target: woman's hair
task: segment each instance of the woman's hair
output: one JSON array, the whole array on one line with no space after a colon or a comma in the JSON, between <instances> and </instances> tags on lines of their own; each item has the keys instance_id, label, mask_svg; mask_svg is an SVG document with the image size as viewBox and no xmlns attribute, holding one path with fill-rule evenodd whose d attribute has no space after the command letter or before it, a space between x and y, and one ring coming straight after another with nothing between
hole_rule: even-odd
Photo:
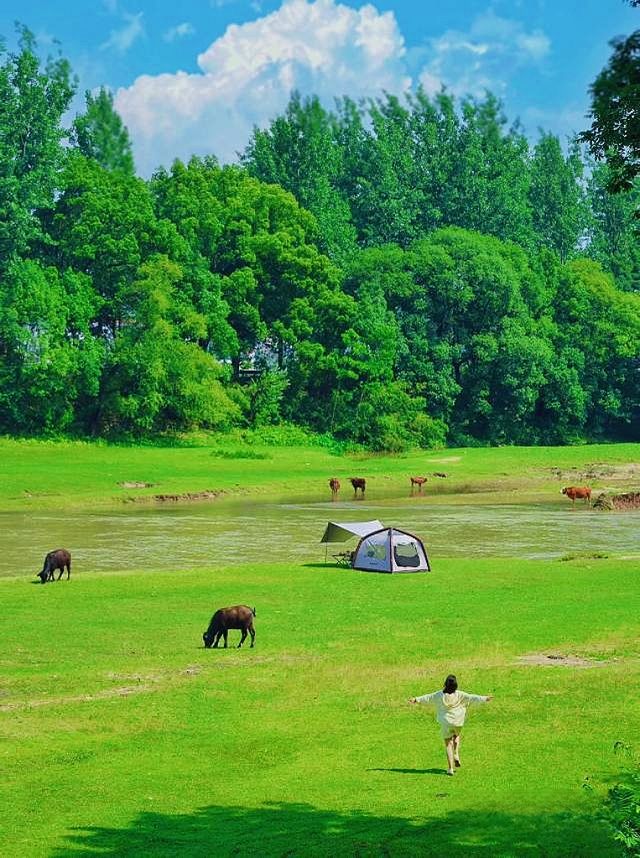
<instances>
[{"instance_id":1,"label":"woman's hair","mask_svg":"<svg viewBox=\"0 0 640 858\"><path fill-rule=\"evenodd\" d=\"M446 678L443 689L445 693L453 693L457 690L458 686L457 680L455 675L450 674Z\"/></svg>"}]
</instances>

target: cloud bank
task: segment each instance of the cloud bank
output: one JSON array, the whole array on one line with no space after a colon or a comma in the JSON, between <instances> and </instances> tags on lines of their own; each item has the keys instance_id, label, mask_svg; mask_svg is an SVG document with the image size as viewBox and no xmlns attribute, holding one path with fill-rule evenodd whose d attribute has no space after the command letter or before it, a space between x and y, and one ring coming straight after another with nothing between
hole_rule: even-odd
<instances>
[{"instance_id":1,"label":"cloud bank","mask_svg":"<svg viewBox=\"0 0 640 858\"><path fill-rule=\"evenodd\" d=\"M335 97L347 94L354 98L377 96L383 91L401 95L416 82L409 73L404 39L393 12L380 12L371 3L354 10L334 0L285 0L279 10L243 25L232 25L197 58L199 73L178 72L137 78L131 86L117 90L114 103L131 134L138 170L146 176L159 164L169 165L176 156L185 160L192 154L215 154L222 162L235 161L237 152L245 146L254 125L262 126L284 109L293 88L304 94L315 93L330 107ZM541 31L526 32L521 24L489 13L476 19L468 33L450 31L431 41L424 51L424 64L417 78L430 92L445 84L454 92L475 92L493 84L498 65L540 61L549 50L549 41Z\"/></svg>"}]
</instances>

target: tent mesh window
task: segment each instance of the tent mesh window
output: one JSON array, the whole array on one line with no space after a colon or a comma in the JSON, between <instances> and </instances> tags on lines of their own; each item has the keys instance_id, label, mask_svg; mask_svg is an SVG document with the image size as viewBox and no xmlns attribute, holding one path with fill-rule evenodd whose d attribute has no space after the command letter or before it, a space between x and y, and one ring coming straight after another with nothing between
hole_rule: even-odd
<instances>
[{"instance_id":1,"label":"tent mesh window","mask_svg":"<svg viewBox=\"0 0 640 858\"><path fill-rule=\"evenodd\" d=\"M398 567L418 567L421 561L416 544L412 541L395 544L393 549L395 562Z\"/></svg>"}]
</instances>

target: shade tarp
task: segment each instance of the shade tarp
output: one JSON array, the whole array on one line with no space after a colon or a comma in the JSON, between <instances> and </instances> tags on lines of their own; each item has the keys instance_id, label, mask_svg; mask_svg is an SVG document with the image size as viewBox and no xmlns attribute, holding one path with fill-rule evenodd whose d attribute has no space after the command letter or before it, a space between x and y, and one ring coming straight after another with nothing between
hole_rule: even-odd
<instances>
[{"instance_id":1,"label":"shade tarp","mask_svg":"<svg viewBox=\"0 0 640 858\"><path fill-rule=\"evenodd\" d=\"M362 522L328 522L325 532L321 540L321 544L345 542L355 536L362 537L366 536L371 533L381 530L383 526L381 522L377 520Z\"/></svg>"},{"instance_id":2,"label":"shade tarp","mask_svg":"<svg viewBox=\"0 0 640 858\"><path fill-rule=\"evenodd\" d=\"M393 572L411 572L430 571L430 566L426 550L421 540L413 534L393 528L383 528L378 531L367 534L362 537L355 552L353 560L353 567L364 571Z\"/></svg>"}]
</instances>

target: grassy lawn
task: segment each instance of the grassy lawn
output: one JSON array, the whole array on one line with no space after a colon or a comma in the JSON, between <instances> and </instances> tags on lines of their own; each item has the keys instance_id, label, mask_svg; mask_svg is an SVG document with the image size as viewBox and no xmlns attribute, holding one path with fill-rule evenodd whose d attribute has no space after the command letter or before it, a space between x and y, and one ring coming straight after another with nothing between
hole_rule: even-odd
<instances>
[{"instance_id":1,"label":"grassy lawn","mask_svg":"<svg viewBox=\"0 0 640 858\"><path fill-rule=\"evenodd\" d=\"M394 856L439 854L473 856L611 856L620 854L594 813L597 801L580 787L585 774L605 782L615 777L620 763L611 750L616 739L633 742L640 733L638 628L640 581L637 561L584 559L570 562L438 560L431 575L382 576L318 566L273 565L168 573L86 575L44 587L18 579L0 581L3 616L0 633L1 858L87 854L115 856ZM452 779L443 775L445 756L431 711L406 704L408 696L435 690L449 671L457 673L462 689L496 695L493 703L470 711L462 745L463 767ZM215 607L241 601L257 606L256 649L203 650L200 637ZM518 656L539 652L581 656L601 663L590 668L518 664ZM79 491L106 491L98 463ZM482 476L481 451L468 451L468 477ZM600 460L580 448L563 452L566 461ZM526 451L528 467L541 467L546 453ZM117 449L119 474L131 466ZM193 457L193 475L198 451L175 453ZM140 453L154 463L155 450Z\"/></svg>"},{"instance_id":2,"label":"grassy lawn","mask_svg":"<svg viewBox=\"0 0 640 858\"><path fill-rule=\"evenodd\" d=\"M580 447L513 447L417 451L397 455L361 454L339 456L319 447L272 447L235 440L202 437L191 447L132 447L72 442L18 441L0 438L0 510L67 508L110 505L161 494L196 492L207 490L264 495L325 492L329 497L327 478L337 476L343 480L342 497L350 497L349 476L366 476L369 493L407 490L410 475L431 475L435 470L448 474L447 479L430 478L424 491L428 494L491 493L494 499L517 500L556 498L560 485L587 482L596 490L637 488L640 483L640 444L591 445ZM121 487L120 483L151 482L150 488Z\"/></svg>"}]
</instances>

